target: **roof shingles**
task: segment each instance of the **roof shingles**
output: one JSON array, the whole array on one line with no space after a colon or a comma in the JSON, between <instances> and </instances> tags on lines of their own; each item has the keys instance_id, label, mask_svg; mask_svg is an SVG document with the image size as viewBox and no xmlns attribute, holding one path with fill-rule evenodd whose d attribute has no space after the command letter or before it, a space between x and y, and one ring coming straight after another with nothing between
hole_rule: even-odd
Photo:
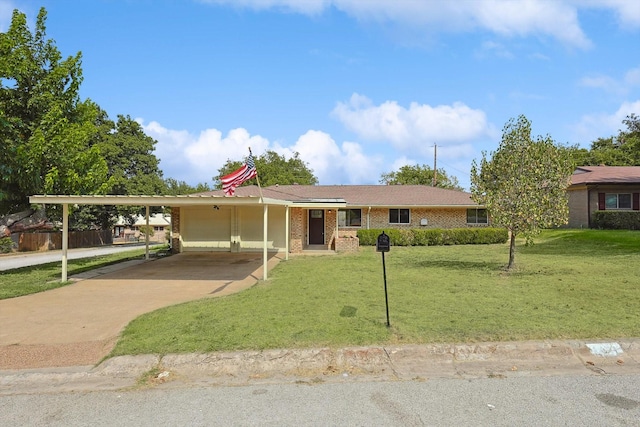
<instances>
[{"instance_id":1,"label":"roof shingles","mask_svg":"<svg viewBox=\"0 0 640 427\"><path fill-rule=\"evenodd\" d=\"M571 177L571 185L606 184L640 184L640 166L579 166Z\"/></svg>"}]
</instances>

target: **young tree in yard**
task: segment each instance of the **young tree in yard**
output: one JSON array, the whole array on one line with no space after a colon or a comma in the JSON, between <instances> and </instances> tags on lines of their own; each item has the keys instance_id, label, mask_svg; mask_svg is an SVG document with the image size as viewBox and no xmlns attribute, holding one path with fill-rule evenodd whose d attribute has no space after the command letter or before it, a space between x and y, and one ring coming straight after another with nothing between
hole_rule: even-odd
<instances>
[{"instance_id":1,"label":"young tree in yard","mask_svg":"<svg viewBox=\"0 0 640 427\"><path fill-rule=\"evenodd\" d=\"M434 170L427 165L404 165L397 171L382 174L379 183L389 185L433 185ZM459 184L458 179L454 176L449 177L444 169L438 169L436 177L436 186L442 188L449 189L462 190Z\"/></svg>"},{"instance_id":2,"label":"young tree in yard","mask_svg":"<svg viewBox=\"0 0 640 427\"><path fill-rule=\"evenodd\" d=\"M515 260L515 240L517 235L524 235L528 244L532 243L532 238L542 229L564 224L568 221L568 206L566 190L574 167L567 149L556 145L550 136L531 138L531 124L525 116L521 115L517 120L510 119L504 127L501 143L497 150L491 154L491 159L486 159L486 152L482 152L482 159L479 166L473 161L471 172L471 189L473 200L486 207L494 224L505 227L510 233L510 247L508 269L513 268Z\"/></svg>"},{"instance_id":3,"label":"young tree in yard","mask_svg":"<svg viewBox=\"0 0 640 427\"><path fill-rule=\"evenodd\" d=\"M98 107L90 101L80 101L78 93L82 78L81 53L64 59L52 40L46 39L46 11L42 7L38 15L33 33L28 29L26 16L17 10L13 12L11 25L6 33L0 33L0 147L0 215L29 207L28 196L35 194L81 194L105 192L107 186L107 166L97 147L88 147L97 130L94 123L98 113Z\"/></svg>"},{"instance_id":4,"label":"young tree in yard","mask_svg":"<svg viewBox=\"0 0 640 427\"><path fill-rule=\"evenodd\" d=\"M258 174L258 178L262 186L268 186L277 184L282 185L298 184L303 185L316 185L319 181L313 174L313 172L303 160L299 158L299 153L296 152L292 158L288 159L284 156L272 151L266 151L263 155L254 158L255 164ZM243 162L228 160L219 170L219 175L213 178L218 189L222 188L221 177L226 175L236 170L242 166ZM243 186L255 184L255 181L251 180L241 185Z\"/></svg>"}]
</instances>

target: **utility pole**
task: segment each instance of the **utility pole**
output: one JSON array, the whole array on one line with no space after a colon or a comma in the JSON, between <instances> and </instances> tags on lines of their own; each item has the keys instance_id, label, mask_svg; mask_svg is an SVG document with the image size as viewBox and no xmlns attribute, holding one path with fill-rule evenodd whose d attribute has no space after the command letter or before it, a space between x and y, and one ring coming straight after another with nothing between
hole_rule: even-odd
<instances>
[{"instance_id":1,"label":"utility pole","mask_svg":"<svg viewBox=\"0 0 640 427\"><path fill-rule=\"evenodd\" d=\"M434 144L434 168L433 181L432 186L435 187L437 186L437 144Z\"/></svg>"}]
</instances>

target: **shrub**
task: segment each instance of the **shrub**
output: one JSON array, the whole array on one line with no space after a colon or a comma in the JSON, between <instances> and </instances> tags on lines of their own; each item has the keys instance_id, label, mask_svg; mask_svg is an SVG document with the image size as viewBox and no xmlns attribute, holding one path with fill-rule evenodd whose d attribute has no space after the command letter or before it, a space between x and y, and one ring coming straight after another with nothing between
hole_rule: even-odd
<instances>
[{"instance_id":1,"label":"shrub","mask_svg":"<svg viewBox=\"0 0 640 427\"><path fill-rule=\"evenodd\" d=\"M391 244L395 246L427 246L448 245L471 244L490 244L505 243L508 239L508 233L506 229L502 228L493 228L484 227L480 228L433 229L394 229L384 230L386 234L390 237ZM372 246L376 245L378 235L382 233L383 229L368 229L366 230L359 230L357 234L360 240L360 245L367 246Z\"/></svg>"},{"instance_id":2,"label":"shrub","mask_svg":"<svg viewBox=\"0 0 640 427\"><path fill-rule=\"evenodd\" d=\"M0 253L8 253L12 251L13 249L13 242L11 238L9 237L2 237L4 238L0 238Z\"/></svg>"},{"instance_id":3,"label":"shrub","mask_svg":"<svg viewBox=\"0 0 640 427\"><path fill-rule=\"evenodd\" d=\"M640 230L640 211L597 211L592 214L592 222L593 228L604 229Z\"/></svg>"}]
</instances>

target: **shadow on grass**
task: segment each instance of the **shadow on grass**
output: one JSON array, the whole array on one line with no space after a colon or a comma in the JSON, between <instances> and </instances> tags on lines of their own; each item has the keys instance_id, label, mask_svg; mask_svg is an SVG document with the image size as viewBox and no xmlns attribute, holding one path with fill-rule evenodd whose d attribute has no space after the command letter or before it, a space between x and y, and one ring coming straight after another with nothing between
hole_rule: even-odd
<instances>
[{"instance_id":1,"label":"shadow on grass","mask_svg":"<svg viewBox=\"0 0 640 427\"><path fill-rule=\"evenodd\" d=\"M440 259L436 260L423 260L411 262L411 267L422 268L444 268L454 270L468 270L491 271L504 271L506 264L501 262L479 261L447 260Z\"/></svg>"}]
</instances>

